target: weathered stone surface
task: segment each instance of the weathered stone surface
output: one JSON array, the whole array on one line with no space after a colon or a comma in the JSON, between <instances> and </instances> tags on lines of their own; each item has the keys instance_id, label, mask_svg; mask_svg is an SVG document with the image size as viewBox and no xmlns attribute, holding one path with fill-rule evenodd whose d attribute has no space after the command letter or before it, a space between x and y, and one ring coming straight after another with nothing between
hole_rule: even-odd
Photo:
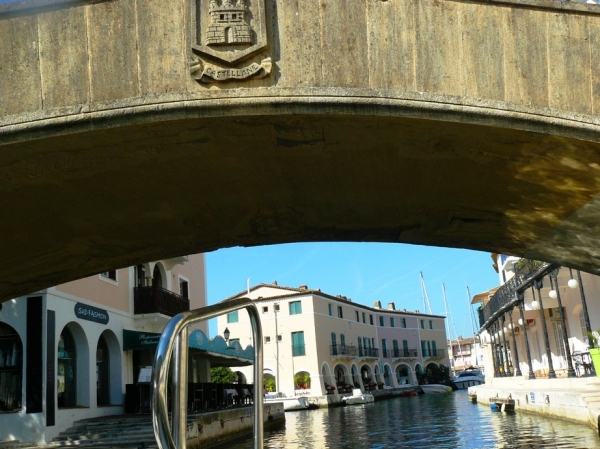
<instances>
[{"instance_id":1,"label":"weathered stone surface","mask_svg":"<svg viewBox=\"0 0 600 449\"><path fill-rule=\"evenodd\" d=\"M194 5L186 0L148 2L120 0L17 11L0 7L0 206L8 217L0 222L0 234L10 237L0 247L0 300L103 270L156 259L236 245L257 245L277 242L339 240L402 242L479 249L551 260L600 273L600 230L596 225L600 186L599 43L600 16L587 6L536 0L470 2L443 0L271 0L265 3L268 46L245 59L240 67L272 59L272 71L266 76L226 82L205 82L198 76L210 59L193 52Z\"/></svg>"},{"instance_id":2,"label":"weathered stone surface","mask_svg":"<svg viewBox=\"0 0 600 449\"><path fill-rule=\"evenodd\" d=\"M42 108L41 93L41 77L39 63L39 47L37 35L38 20L37 16L7 18L0 21L0 116L4 115L30 112Z\"/></svg>"},{"instance_id":3,"label":"weathered stone surface","mask_svg":"<svg viewBox=\"0 0 600 449\"><path fill-rule=\"evenodd\" d=\"M68 9L50 12L39 16L40 71L42 86L42 93L44 108L51 109L80 104L90 103L89 86L87 42L80 38L86 35L87 22L85 8L68 8Z\"/></svg>"}]
</instances>

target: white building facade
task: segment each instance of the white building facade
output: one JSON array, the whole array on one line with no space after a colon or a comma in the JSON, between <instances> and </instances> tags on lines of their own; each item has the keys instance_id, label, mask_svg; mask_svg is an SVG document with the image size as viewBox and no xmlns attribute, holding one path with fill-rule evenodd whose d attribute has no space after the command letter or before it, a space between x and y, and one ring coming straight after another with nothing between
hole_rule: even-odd
<instances>
[{"instance_id":1,"label":"white building facade","mask_svg":"<svg viewBox=\"0 0 600 449\"><path fill-rule=\"evenodd\" d=\"M258 285L229 299L247 297L254 300L260 314L264 337L264 379L273 379L276 390L289 396L300 395L320 396L342 393L356 387L366 391L418 384L418 379L425 380L427 371L438 372L441 365L449 365L446 347L445 317L397 310L392 302L384 310L377 301L374 307L364 306L341 296L334 296L302 286L298 288L282 287L275 283ZM239 311L217 318L219 335L228 329L232 340L238 340L243 347L252 344L251 329L247 312ZM240 368L248 380L252 379L251 367Z\"/></svg>"},{"instance_id":2,"label":"white building facade","mask_svg":"<svg viewBox=\"0 0 600 449\"><path fill-rule=\"evenodd\" d=\"M484 345L484 359L486 375L499 377L521 375L531 378L586 376L586 365L589 361L587 352L590 346L586 332L590 330L595 331L600 327L600 304L596 299L600 294L600 277L566 268L510 256L494 255L497 268L502 286L490 292L477 295L473 299L482 303L479 316L481 341ZM527 272L524 276L514 276L517 270Z\"/></svg>"},{"instance_id":3,"label":"white building facade","mask_svg":"<svg viewBox=\"0 0 600 449\"><path fill-rule=\"evenodd\" d=\"M152 365L158 335L170 317L181 311L204 306L206 302L205 260L203 253L111 271L36 292L1 304L0 315L0 441L15 440L40 444L47 443L78 420L100 416L125 413L128 403L135 405L143 399L138 382L142 368ZM206 333L206 325L194 326Z\"/></svg>"}]
</instances>

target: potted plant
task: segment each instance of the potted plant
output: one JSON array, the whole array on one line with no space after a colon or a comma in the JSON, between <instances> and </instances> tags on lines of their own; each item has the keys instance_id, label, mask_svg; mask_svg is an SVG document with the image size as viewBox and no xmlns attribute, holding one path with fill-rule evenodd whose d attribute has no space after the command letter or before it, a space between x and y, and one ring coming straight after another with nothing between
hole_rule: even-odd
<instances>
[{"instance_id":1,"label":"potted plant","mask_svg":"<svg viewBox=\"0 0 600 449\"><path fill-rule=\"evenodd\" d=\"M600 347L598 347L598 337L600 334L600 329L596 330L598 331L592 332L586 332L589 339L590 346L589 350L588 350L592 359L593 366L597 376L600 377Z\"/></svg>"}]
</instances>

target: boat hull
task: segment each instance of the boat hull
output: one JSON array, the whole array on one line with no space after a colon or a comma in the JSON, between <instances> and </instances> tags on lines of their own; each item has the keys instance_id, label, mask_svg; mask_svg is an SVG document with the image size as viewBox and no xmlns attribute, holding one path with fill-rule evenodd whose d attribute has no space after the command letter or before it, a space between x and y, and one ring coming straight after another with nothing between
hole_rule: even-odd
<instances>
[{"instance_id":1,"label":"boat hull","mask_svg":"<svg viewBox=\"0 0 600 449\"><path fill-rule=\"evenodd\" d=\"M480 385L485 383L485 381L481 379L474 377L472 378L464 378L460 380L455 380L454 382L456 386L457 389L467 389L472 386L475 386Z\"/></svg>"},{"instance_id":2,"label":"boat hull","mask_svg":"<svg viewBox=\"0 0 600 449\"><path fill-rule=\"evenodd\" d=\"M308 409L310 405L308 399L305 397L291 397L289 398L283 398L265 399L264 403L283 403L284 411L304 410Z\"/></svg>"},{"instance_id":3,"label":"boat hull","mask_svg":"<svg viewBox=\"0 0 600 449\"><path fill-rule=\"evenodd\" d=\"M447 393L452 391L452 387L446 386L448 385L436 384L429 384L425 385L420 386L424 393L429 394L436 394Z\"/></svg>"}]
</instances>

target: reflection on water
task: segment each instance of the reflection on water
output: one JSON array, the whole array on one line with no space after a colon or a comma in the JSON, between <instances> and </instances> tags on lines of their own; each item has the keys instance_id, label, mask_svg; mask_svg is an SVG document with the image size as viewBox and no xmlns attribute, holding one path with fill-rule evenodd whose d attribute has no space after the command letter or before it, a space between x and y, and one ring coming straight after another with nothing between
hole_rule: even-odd
<instances>
[{"instance_id":1,"label":"reflection on water","mask_svg":"<svg viewBox=\"0 0 600 449\"><path fill-rule=\"evenodd\" d=\"M571 449L600 448L600 440L592 428L560 420L551 420L540 416L518 412L512 413L492 412L488 406L469 404L465 390L456 393L391 399L370 404L286 413L286 428L265 433L265 448L313 448L317 449L338 447L359 448L444 448L455 449L462 448L479 449L566 448ZM232 445L231 449L248 449L252 447L251 440Z\"/></svg>"}]
</instances>

